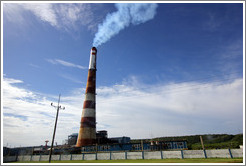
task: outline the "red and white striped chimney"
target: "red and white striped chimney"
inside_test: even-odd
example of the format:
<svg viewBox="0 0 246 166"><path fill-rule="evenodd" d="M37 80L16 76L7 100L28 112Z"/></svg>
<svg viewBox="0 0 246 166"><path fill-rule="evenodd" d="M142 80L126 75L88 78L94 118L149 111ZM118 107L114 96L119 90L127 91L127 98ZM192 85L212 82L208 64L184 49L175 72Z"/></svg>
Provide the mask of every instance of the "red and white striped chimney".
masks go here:
<svg viewBox="0 0 246 166"><path fill-rule="evenodd" d="M94 47L92 47L90 55L90 59L88 75L87 83L86 87L85 98L83 106L82 114L81 118L80 127L77 140L76 147L79 147L94 144L96 141L96 111L95 113L96 105L96 96L95 98L96 90L96 61L97 49Z"/></svg>

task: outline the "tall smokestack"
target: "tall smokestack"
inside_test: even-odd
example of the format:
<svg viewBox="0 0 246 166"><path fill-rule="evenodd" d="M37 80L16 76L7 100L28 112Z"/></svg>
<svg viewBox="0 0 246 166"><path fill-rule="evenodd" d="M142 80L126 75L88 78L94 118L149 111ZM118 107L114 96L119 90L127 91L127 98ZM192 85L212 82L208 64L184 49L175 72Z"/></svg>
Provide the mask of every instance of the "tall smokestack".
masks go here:
<svg viewBox="0 0 246 166"><path fill-rule="evenodd" d="M95 115L96 115L95 111L96 105L95 103L96 99L95 95L96 89L96 59L97 51L96 47L92 47L90 54L90 59L88 75L87 83L86 87L85 98L84 102L83 107L80 125L79 133L78 135L76 147L79 147L93 144L96 140L96 119Z"/></svg>

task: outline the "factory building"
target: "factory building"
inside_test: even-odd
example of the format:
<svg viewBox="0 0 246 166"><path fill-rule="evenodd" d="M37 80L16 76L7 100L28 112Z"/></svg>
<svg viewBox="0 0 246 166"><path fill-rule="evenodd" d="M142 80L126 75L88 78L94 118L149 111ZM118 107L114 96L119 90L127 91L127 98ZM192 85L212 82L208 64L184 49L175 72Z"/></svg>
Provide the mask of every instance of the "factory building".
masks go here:
<svg viewBox="0 0 246 166"><path fill-rule="evenodd" d="M185 140L180 140L178 141L161 141L157 143L152 144L149 142L143 141L145 142L137 143L114 143L110 144L94 145L84 146L81 148L81 152L84 153L88 153L98 151L96 152L117 151L151 151L170 150L188 150L187 143Z"/></svg>
<svg viewBox="0 0 246 166"><path fill-rule="evenodd" d="M96 135L97 139L109 138L108 137L108 135L106 130L100 130L102 131L97 131Z"/></svg>
<svg viewBox="0 0 246 166"><path fill-rule="evenodd" d="M77 141L78 135L78 133L74 133L70 135L69 134L67 144L70 145L75 145Z"/></svg>
<svg viewBox="0 0 246 166"><path fill-rule="evenodd" d="M124 136L122 137L118 137L110 138L110 140L117 143L122 144L130 143L130 139L131 141L130 137L126 137Z"/></svg>
<svg viewBox="0 0 246 166"><path fill-rule="evenodd" d="M97 144L101 144L109 142L108 139L108 135L106 130L100 130L102 131L97 131L96 136L96 140Z"/></svg>
<svg viewBox="0 0 246 166"><path fill-rule="evenodd" d="M106 130L100 130L102 131L97 131L96 134L96 139L95 144L105 144L120 143L118 144L130 143L130 137L124 137L126 136L120 137L116 137L108 138L108 135ZM68 145L74 145L76 144L77 136L78 138L78 133L74 133L68 136Z"/></svg>
<svg viewBox="0 0 246 166"><path fill-rule="evenodd" d="M41 145L42 146L36 146L20 147L9 148L7 147L3 147L3 156L8 156L25 155L35 155L44 154L48 154L48 148L50 148L49 146L45 146Z"/></svg>

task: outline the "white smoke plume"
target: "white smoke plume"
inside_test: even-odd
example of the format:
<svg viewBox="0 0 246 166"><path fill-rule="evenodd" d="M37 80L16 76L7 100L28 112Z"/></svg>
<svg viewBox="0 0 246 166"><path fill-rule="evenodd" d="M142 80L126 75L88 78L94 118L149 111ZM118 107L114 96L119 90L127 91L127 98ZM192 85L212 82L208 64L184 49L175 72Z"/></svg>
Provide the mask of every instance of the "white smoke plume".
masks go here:
<svg viewBox="0 0 246 166"><path fill-rule="evenodd" d="M131 24L136 25L143 23L149 20L153 19L156 13L157 4L149 3L119 3L114 5L117 9L117 11L113 13L108 14L105 19L103 23L98 26L98 31L95 35L93 43L93 46L97 47L98 46L108 41L112 37L117 34L122 30L127 27Z"/></svg>

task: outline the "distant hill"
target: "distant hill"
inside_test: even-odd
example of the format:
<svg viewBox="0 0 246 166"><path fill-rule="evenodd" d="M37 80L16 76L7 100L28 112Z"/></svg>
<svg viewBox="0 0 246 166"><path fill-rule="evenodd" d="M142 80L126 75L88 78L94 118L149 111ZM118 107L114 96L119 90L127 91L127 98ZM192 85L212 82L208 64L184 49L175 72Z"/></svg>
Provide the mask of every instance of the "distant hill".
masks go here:
<svg viewBox="0 0 246 166"><path fill-rule="evenodd" d="M207 135L196 135L186 136L166 137L159 137L151 139L143 139L143 141L152 141L150 140L157 141L161 141L180 140L186 140L187 142L188 149L196 150L198 149L202 149L200 138L200 136L202 136L203 141L205 149L216 149L235 148L239 148L239 145L243 145L243 134L232 135L224 134L205 134ZM141 142L141 139L134 139L130 141L133 143Z"/></svg>

